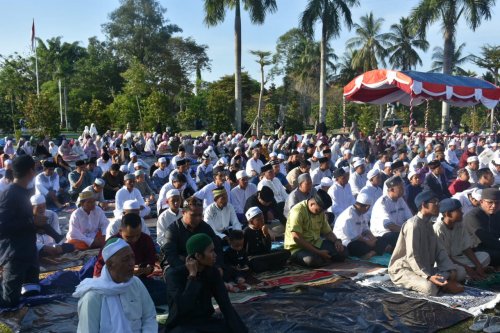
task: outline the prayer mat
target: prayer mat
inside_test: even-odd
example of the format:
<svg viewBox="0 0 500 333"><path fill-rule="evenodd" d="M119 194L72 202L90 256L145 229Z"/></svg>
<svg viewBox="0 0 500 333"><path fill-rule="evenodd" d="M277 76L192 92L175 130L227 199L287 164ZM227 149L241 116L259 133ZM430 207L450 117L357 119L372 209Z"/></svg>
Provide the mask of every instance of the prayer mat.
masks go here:
<svg viewBox="0 0 500 333"><path fill-rule="evenodd" d="M100 249L89 249L91 250L79 251L75 251L71 253L67 253L59 256L53 257L40 257L40 272L42 273L56 271L83 265L86 261L93 257L98 255Z"/></svg>
<svg viewBox="0 0 500 333"><path fill-rule="evenodd" d="M362 277L366 275L372 275L380 273L387 270L386 268L376 264L367 261L357 260L352 260L348 259L343 262L333 263L326 266L316 269L316 270L325 271L344 277L348 278L355 279Z"/></svg>
<svg viewBox="0 0 500 333"><path fill-rule="evenodd" d="M79 300L68 295L64 300L54 302L40 306L30 308L21 323L21 332L46 333L73 333L77 331L78 321L77 304Z"/></svg>
<svg viewBox="0 0 500 333"><path fill-rule="evenodd" d="M270 271L254 275L262 283L258 285L261 288L267 288L298 285L321 280L330 278L334 276L332 272L317 270L311 270L303 267L291 265L292 266L287 266L280 270L276 271Z"/></svg>
<svg viewBox="0 0 500 333"><path fill-rule="evenodd" d="M487 278L483 280L479 281L469 280L466 281L466 285L477 288L484 289L491 291L500 292L500 273L498 272L497 272L492 274L488 274Z"/></svg>
<svg viewBox="0 0 500 333"><path fill-rule="evenodd" d="M299 333L349 332L432 332L452 326L470 317L469 314L421 299L409 299L400 295L391 294L375 288L364 288L349 280L343 280L336 283L314 287L303 286L270 292L268 296L243 304L235 304L234 307L251 332L260 333L276 332Z"/></svg>
<svg viewBox="0 0 500 333"><path fill-rule="evenodd" d="M349 257L350 260L359 261L363 261L372 263L378 265L386 267L388 267L390 261L391 255L392 254L386 253L382 254L384 255L378 256L374 256L367 260L359 258L360 257Z"/></svg>
<svg viewBox="0 0 500 333"><path fill-rule="evenodd" d="M438 296L429 296L397 286L391 281L389 275L385 274L386 275L373 276L357 282L360 285L370 287L379 288L390 293L399 294L412 299L423 299L449 307L453 308L475 315L481 314L483 310L494 308L496 304L500 301L500 294L490 291L467 286L465 286L464 292L457 294L445 294L443 293Z"/></svg>

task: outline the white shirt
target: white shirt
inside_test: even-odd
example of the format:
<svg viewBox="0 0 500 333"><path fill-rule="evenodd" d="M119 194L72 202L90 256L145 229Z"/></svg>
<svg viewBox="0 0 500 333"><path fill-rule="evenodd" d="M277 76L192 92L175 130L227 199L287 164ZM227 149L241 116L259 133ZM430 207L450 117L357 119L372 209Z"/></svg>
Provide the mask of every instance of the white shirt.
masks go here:
<svg viewBox="0 0 500 333"><path fill-rule="evenodd" d="M336 218L347 208L355 203L355 199L352 193L351 187L348 182L344 187L335 182L330 188L328 192L332 200L332 206L328 210L329 212L333 212Z"/></svg>
<svg viewBox="0 0 500 333"><path fill-rule="evenodd" d="M219 209L215 203L210 204L204 212L204 220L211 226L214 231L216 235L222 239L227 236L223 232L230 229L237 230L241 230L242 228L240 223L237 217L233 206L229 202L223 209Z"/></svg>
<svg viewBox="0 0 500 333"><path fill-rule="evenodd" d="M110 222L106 230L106 239L107 239L115 235L119 232L121 225L121 218L116 218L114 221ZM141 231L146 234L150 236L150 231L147 225L142 217L141 218Z"/></svg>
<svg viewBox="0 0 500 333"><path fill-rule="evenodd" d="M194 180L191 176L189 169L188 171L184 172L184 176L185 175L187 180L187 184L195 191L197 191L198 188ZM172 171L169 176L169 182L172 182L173 179L175 175L176 175L180 172L178 171L180 170L176 169Z"/></svg>
<svg viewBox="0 0 500 333"><path fill-rule="evenodd" d="M346 246L354 240L355 240L362 236L363 232L369 231L369 219L367 214L359 214L356 210L354 206L350 206L350 207L340 214L337 218L335 222L334 229L334 234L341 240L343 245Z"/></svg>
<svg viewBox="0 0 500 333"><path fill-rule="evenodd" d="M232 189L231 192L231 203L233 206L237 214L245 214L244 209L247 199L251 196L257 192L257 188L254 184L250 183L248 183L246 188L244 191L239 185Z"/></svg>
<svg viewBox="0 0 500 333"><path fill-rule="evenodd" d="M377 200L373 206L372 214L370 220L370 228L373 235L377 237L383 236L385 234L391 231L387 229L387 225L394 224L401 227L407 220L413 216L408 206L402 197L395 201L394 201L386 195L383 195Z"/></svg>
<svg viewBox="0 0 500 333"><path fill-rule="evenodd" d="M166 199L167 192L172 189L176 189L171 182L168 182L163 185L158 196L157 203L156 202L157 208L157 213L160 214L160 210L165 209L169 207L167 202ZM183 185L179 190L180 193L182 193L186 186L187 185Z"/></svg>
<svg viewBox="0 0 500 333"><path fill-rule="evenodd" d="M459 164L459 161L456 155L456 153L455 151L450 149L446 149L445 152L445 159L447 163L457 165Z"/></svg>
<svg viewBox="0 0 500 333"><path fill-rule="evenodd" d="M257 188L259 192L261 190L263 186L267 186L272 189L273 193L274 193L274 197L277 203L284 202L285 202L288 196L288 195L285 188L279 180L279 179L275 177L271 180L267 180L269 179L264 178L259 182Z"/></svg>
<svg viewBox="0 0 500 333"><path fill-rule="evenodd" d="M473 191L473 189L469 189L464 191L457 193L451 197L455 199L459 200L462 206L462 211L464 216L474 208L475 208L467 195Z"/></svg>
<svg viewBox="0 0 500 333"><path fill-rule="evenodd" d="M314 170L310 171L312 181L313 185L317 185L321 183L321 179L324 177L332 178L332 173L329 169L325 170L321 170L319 167Z"/></svg>
<svg viewBox="0 0 500 333"><path fill-rule="evenodd" d="M477 172L476 170L471 170L469 166L467 166L464 168L468 171L469 177L469 183L471 183L473 185L477 184L478 181Z"/></svg>
<svg viewBox="0 0 500 333"><path fill-rule="evenodd" d="M169 225L180 219L182 216L182 211L180 208L179 210L177 214L176 214L169 208L160 214L157 220L157 240L156 242L161 246L163 246L166 242L165 234L167 229Z"/></svg>
<svg viewBox="0 0 500 333"><path fill-rule="evenodd" d="M426 164L427 164L427 159L425 158L426 157L422 158L417 154L412 160L410 163L409 168L410 171L417 171L417 166L419 163Z"/></svg>
<svg viewBox="0 0 500 333"><path fill-rule="evenodd" d="M65 239L70 240L80 240L84 242L89 246L92 244L98 231L101 231L102 235L106 235L106 229L109 223L103 211L100 207L96 206L88 215L81 207L77 209L71 214L69 222L69 229Z"/></svg>
<svg viewBox="0 0 500 333"><path fill-rule="evenodd" d="M246 173L250 176L248 177L252 177L253 173L251 172L254 171L257 173L258 176L261 172L261 169L264 164L263 163L260 159L254 160L256 159L252 158L248 160L246 166Z"/></svg>
<svg viewBox="0 0 500 333"><path fill-rule="evenodd" d="M172 170L171 165L167 165L163 170L160 168L156 169L153 173L152 178L157 178L161 179L161 182L162 180L164 185L167 181L168 183L168 177Z"/></svg>
<svg viewBox="0 0 500 333"><path fill-rule="evenodd" d="M203 208L205 209L211 204L214 202L214 199L212 191L218 187L215 183L216 182L211 182L211 183L205 186L193 195L198 199L203 200ZM224 182L223 186L225 189L228 196L228 200L230 201L230 196L231 190L230 186L228 182Z"/></svg>
<svg viewBox="0 0 500 333"><path fill-rule="evenodd" d="M112 164L112 162L111 157L106 163L101 157L97 159L96 164L99 168L100 167L104 175L105 172L109 171Z"/></svg>
<svg viewBox="0 0 500 333"><path fill-rule="evenodd" d="M124 185L121 189L116 192L115 199L115 206L114 215L116 219L121 218L123 211L123 205L125 201L130 200L137 200L140 206L146 207L140 211L140 216L143 217L149 214L150 210L149 206L146 205L142 196L139 190L134 187L130 193Z"/></svg>
<svg viewBox="0 0 500 333"><path fill-rule="evenodd" d="M353 195L356 196L361 190L365 185L367 181L367 177L366 173L360 174L359 174L355 171L350 174L349 183L350 184Z"/></svg>
<svg viewBox="0 0 500 333"><path fill-rule="evenodd" d="M362 188L358 195L362 193L365 193L371 200L371 204L369 209L367 213L365 214L370 218L372 217L371 216L374 204L377 200L379 198L382 196L382 190L381 188L377 186L373 186L371 182L367 181L366 186Z"/></svg>
<svg viewBox="0 0 500 333"><path fill-rule="evenodd" d="M36 193L38 193L44 196L46 196L48 193L50 189L56 192L59 190L59 177L57 173L55 173L50 177L47 176L42 172L35 177L35 185Z"/></svg>
<svg viewBox="0 0 500 333"><path fill-rule="evenodd" d="M58 220L58 216L55 212L48 210L45 211L45 215L47 218L47 225L51 226L58 234L61 234L60 226ZM36 234L37 238L36 242L37 250L39 251L46 245L50 246L55 244L56 243L54 239L50 236L46 234L42 234L38 233Z"/></svg>

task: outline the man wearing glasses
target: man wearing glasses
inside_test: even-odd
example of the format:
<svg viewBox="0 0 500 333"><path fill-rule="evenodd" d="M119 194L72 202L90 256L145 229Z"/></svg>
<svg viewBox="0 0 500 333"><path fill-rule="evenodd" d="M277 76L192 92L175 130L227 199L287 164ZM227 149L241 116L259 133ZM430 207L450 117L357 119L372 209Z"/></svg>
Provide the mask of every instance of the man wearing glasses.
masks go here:
<svg viewBox="0 0 500 333"><path fill-rule="evenodd" d="M428 295L436 296L440 290L449 293L458 293L463 291L463 286L457 282L466 278L463 270L459 275L446 251L434 233L431 221L432 217L439 216L439 201L437 196L433 191L427 190L418 194L415 199L415 204L418 209L418 214L407 220L402 227L398 240L390 261L388 270L392 282L398 286Z"/></svg>
<svg viewBox="0 0 500 333"><path fill-rule="evenodd" d="M480 204L480 206L473 209L464 217L464 222L467 229L472 236L474 245L476 246L476 250L486 252L490 255L491 261L491 265L500 267L500 190L493 188L482 189Z"/></svg>

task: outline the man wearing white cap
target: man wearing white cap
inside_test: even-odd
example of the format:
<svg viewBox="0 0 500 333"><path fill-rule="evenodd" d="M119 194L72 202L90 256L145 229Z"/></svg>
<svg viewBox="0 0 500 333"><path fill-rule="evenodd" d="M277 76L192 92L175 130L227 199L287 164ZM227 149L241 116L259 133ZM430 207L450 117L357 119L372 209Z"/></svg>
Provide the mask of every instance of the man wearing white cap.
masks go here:
<svg viewBox="0 0 500 333"><path fill-rule="evenodd" d="M339 168L334 171L334 175L335 181L333 186L329 189L328 193L332 201L332 204L328 211L334 214L335 219L346 209L354 203L355 201L349 182L349 174L343 168Z"/></svg>
<svg viewBox="0 0 500 333"><path fill-rule="evenodd" d="M325 177L321 179L321 181L320 185L316 186L315 189L317 190L321 189L326 192L328 192L328 191L333 184L333 180L331 178Z"/></svg>
<svg viewBox="0 0 500 333"><path fill-rule="evenodd" d="M178 159L175 164L176 168L176 169L171 172L169 176L169 181L172 182L172 181L177 174L183 174L186 178L187 184L194 190L192 191L196 191L198 190L198 186L197 186L195 181L191 175L190 172L190 165L188 160L186 159Z"/></svg>
<svg viewBox="0 0 500 333"><path fill-rule="evenodd" d="M476 144L473 142L472 142L467 145L467 150L465 151L464 152L460 158L459 163L459 168L463 168L468 164L467 159L472 156L477 156L476 151Z"/></svg>
<svg viewBox="0 0 500 333"><path fill-rule="evenodd" d="M368 218L370 219L373 205L378 198L382 196L382 188L380 187L381 183L380 170L378 169L372 169L367 173L367 178L366 185L362 188L358 194L364 193L368 195L369 199L371 197L372 203L367 213Z"/></svg>
<svg viewBox="0 0 500 333"><path fill-rule="evenodd" d="M310 167L311 163L310 162L306 160L301 160L299 166L292 169L286 176L286 178L292 189L292 190L296 188L297 188L298 184L297 180L300 175L304 173L309 173L310 171Z"/></svg>
<svg viewBox="0 0 500 333"><path fill-rule="evenodd" d="M91 248L100 248L104 243L106 229L109 223L103 211L100 207L96 207L94 198L92 192L84 191L79 194L79 203L80 207L71 214L69 222L69 228L66 237L68 243L75 245L76 249L81 250L85 250Z"/></svg>
<svg viewBox="0 0 500 333"><path fill-rule="evenodd" d="M159 167L153 172L152 179L153 182L159 190L165 183L167 183L169 179L168 177L173 168L172 169L172 164L168 163L166 158L165 157L161 157L158 159L158 163Z"/></svg>
<svg viewBox="0 0 500 333"><path fill-rule="evenodd" d="M457 158L455 150L456 150L456 142L454 139L450 140L448 144L448 148L445 151L445 159L448 164L454 168L456 168L457 167L459 163L459 159Z"/></svg>
<svg viewBox="0 0 500 333"><path fill-rule="evenodd" d="M145 202L139 190L135 186L135 174L128 174L124 176L124 185L121 189L117 191L115 198L115 207L114 214L115 218L120 218L123 212L123 205L125 201L130 200L135 200L139 203L140 209L140 216L144 217L150 214L151 209Z"/></svg>
<svg viewBox="0 0 500 333"><path fill-rule="evenodd" d="M186 159L186 154L185 149L183 145L179 145L178 149L178 153L172 158L171 163L174 167L175 166L177 165L177 161Z"/></svg>
<svg viewBox="0 0 500 333"><path fill-rule="evenodd" d="M349 183L351 187L352 192L354 196L358 195L358 194L365 185L367 181L367 175L365 172L365 164L363 159L357 159L353 164L353 166L354 172L351 173L349 179Z"/></svg>
<svg viewBox="0 0 500 333"><path fill-rule="evenodd" d="M482 190L477 188L471 188L473 189L468 189L452 196L452 199L457 199L461 203L463 215L465 216L467 214L473 209L476 207L479 207L480 203Z"/></svg>
<svg viewBox="0 0 500 333"><path fill-rule="evenodd" d="M341 213L336 219L333 231L342 242L342 243L348 250L350 255L360 257L363 259L368 259L375 255L382 255L386 249L388 243L382 238L377 238L371 233L369 225L369 217L367 213L372 204L372 200L367 193L359 193L355 203Z"/></svg>
<svg viewBox="0 0 500 333"><path fill-rule="evenodd" d="M311 164L311 171L313 171L318 168L319 168L320 164L319 159L324 156L319 151L315 151L312 156L308 160Z"/></svg>
<svg viewBox="0 0 500 333"><path fill-rule="evenodd" d="M254 177L258 176L261 172L261 169L264 164L263 163L260 159L260 149L255 147L252 151L252 157L247 161L246 166L246 172L249 177Z"/></svg>
<svg viewBox="0 0 500 333"><path fill-rule="evenodd" d="M196 179L197 185L201 188L206 185L212 182L213 180L213 167L211 163L210 155L206 154L202 154L202 163L199 164L196 170Z"/></svg>
<svg viewBox="0 0 500 333"><path fill-rule="evenodd" d="M169 225L178 220L182 217L182 212L180 208L182 199L179 190L175 189L171 189L166 193L166 198L168 205L168 209L164 210L159 216L157 220L157 243L162 247L166 242L165 233Z"/></svg>
<svg viewBox="0 0 500 333"><path fill-rule="evenodd" d="M135 200L128 200L124 202L123 207L122 216L118 217L114 221L110 223L106 229L106 239L108 239L115 235L119 232L122 218L126 215L131 214L135 214L140 216L140 203ZM141 229L144 234L150 235L150 231L147 225L141 216L141 222L142 224Z"/></svg>
<svg viewBox="0 0 500 333"><path fill-rule="evenodd" d="M93 193L95 199L97 204L102 208L105 210L107 206L107 202L104 198L103 189L104 189L105 181L101 178L96 178L93 183L93 184L85 188L83 191L89 191Z"/></svg>
<svg viewBox="0 0 500 333"><path fill-rule="evenodd" d="M467 160L467 166L464 168L468 171L469 175L469 181L471 185L472 186L478 183L478 180L477 171L479 168L479 158L476 156L470 156Z"/></svg>
<svg viewBox="0 0 500 333"><path fill-rule="evenodd" d="M99 278L88 278L82 281L77 287L73 297L80 298L78 305L78 315L79 319L77 332L107 332L111 333L126 332L158 332L158 325L156 319L156 312L153 301L140 279L134 276L134 269L135 263L134 254L130 246L123 239L113 238L107 241L102 253L105 265Z"/></svg>
<svg viewBox="0 0 500 333"><path fill-rule="evenodd" d="M139 162L138 156L136 152L130 152L130 161L127 166L128 172L129 173L134 173L135 169L134 164L138 162Z"/></svg>
<svg viewBox="0 0 500 333"><path fill-rule="evenodd" d="M500 157L497 157L490 161L488 166L492 173L493 173L494 179L494 186L500 186Z"/></svg>
<svg viewBox="0 0 500 333"><path fill-rule="evenodd" d="M335 167L339 168L342 167L349 166L351 162L351 159L352 155L350 150L349 149L345 149L343 153L343 156L338 159L335 164Z"/></svg>
<svg viewBox="0 0 500 333"><path fill-rule="evenodd" d="M245 170L241 170L236 173L236 178L239 184L231 190L230 201L234 208L240 222L245 223L244 210L245 204L248 198L253 195L257 192L257 186L249 182L249 178Z"/></svg>

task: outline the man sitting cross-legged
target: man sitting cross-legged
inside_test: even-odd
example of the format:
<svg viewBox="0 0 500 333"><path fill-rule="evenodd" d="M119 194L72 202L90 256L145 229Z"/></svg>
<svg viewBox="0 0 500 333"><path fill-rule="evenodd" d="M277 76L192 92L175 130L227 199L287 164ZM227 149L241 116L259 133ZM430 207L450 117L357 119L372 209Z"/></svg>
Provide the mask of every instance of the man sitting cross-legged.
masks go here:
<svg viewBox="0 0 500 333"><path fill-rule="evenodd" d="M484 270L490 263L490 258L487 252L474 252L472 249L472 241L462 221L463 214L460 201L456 199L445 199L440 202L440 211L441 215L433 226L436 235L452 260L455 264L457 271L461 270L463 274L467 273L472 279L482 279L486 277Z"/></svg>
<svg viewBox="0 0 500 333"><path fill-rule="evenodd" d="M388 270L392 282L399 286L428 295L436 296L440 289L449 293L458 293L463 291L463 286L457 282L464 279L465 275L459 276L452 261L434 233L430 218L439 214L439 201L435 193L431 191L422 191L415 199L415 203L419 210L416 216L412 217L404 223L389 264Z"/></svg>
<svg viewBox="0 0 500 333"><path fill-rule="evenodd" d="M318 267L323 266L332 261L343 261L345 257L344 248L340 239L336 237L327 221L325 214L325 210L331 206L332 201L328 193L322 190L318 190L312 198L303 201L293 207L286 225L284 247L292 253L291 259L302 265L313 267ZM325 237L324 241L321 236Z"/></svg>

